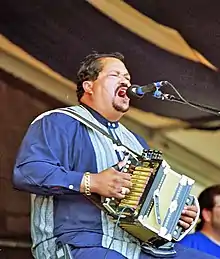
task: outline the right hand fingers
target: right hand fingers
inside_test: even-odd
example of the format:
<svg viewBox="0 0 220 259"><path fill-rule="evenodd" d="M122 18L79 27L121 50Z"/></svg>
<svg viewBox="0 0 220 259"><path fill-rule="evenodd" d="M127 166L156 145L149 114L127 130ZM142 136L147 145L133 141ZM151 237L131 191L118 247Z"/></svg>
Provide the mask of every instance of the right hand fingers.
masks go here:
<svg viewBox="0 0 220 259"><path fill-rule="evenodd" d="M120 200L125 198L125 195L121 193L117 193L113 196L112 197L119 199L120 199Z"/></svg>
<svg viewBox="0 0 220 259"><path fill-rule="evenodd" d="M108 169L109 170L110 168L111 172L112 173L113 173L112 171L114 171L115 176L116 176L121 179L128 180L130 181L131 179L131 175L130 173L126 173L120 172L120 166L119 168L118 164L115 165Z"/></svg>
<svg viewBox="0 0 220 259"><path fill-rule="evenodd" d="M132 182L130 180L122 179L121 182L121 186L124 187L128 188L129 190L132 186Z"/></svg>
<svg viewBox="0 0 220 259"><path fill-rule="evenodd" d="M125 187L121 187L118 191L119 192L115 192L113 195L113 197L120 199L126 198L125 197L126 195L130 193L130 189Z"/></svg>
<svg viewBox="0 0 220 259"><path fill-rule="evenodd" d="M128 173L124 173L116 171L115 170L114 175L112 179L113 181L113 185L116 186L120 187L125 186L123 187L131 188L132 186L131 179L131 175Z"/></svg>
<svg viewBox="0 0 220 259"><path fill-rule="evenodd" d="M111 193L111 197L113 197L119 199L124 199L127 193L126 193L128 189L128 193L129 192L131 191L129 189L124 187L120 187L119 189L118 187L116 191L116 189Z"/></svg>
<svg viewBox="0 0 220 259"><path fill-rule="evenodd" d="M127 173L125 173L114 170L114 172L111 172L111 175L115 174L114 175L114 180L115 184L120 185L120 187L123 186L129 188L133 187L132 186L131 179L131 174Z"/></svg>
<svg viewBox="0 0 220 259"><path fill-rule="evenodd" d="M124 195L126 195L130 193L130 189L125 187L122 187L121 189L121 193Z"/></svg>
<svg viewBox="0 0 220 259"><path fill-rule="evenodd" d="M117 171L112 168L110 168L103 171L98 174L95 174L94 177L96 180L94 186L94 191L102 196L109 197L113 197L121 199L125 198L125 194L121 193L122 187L128 188L128 192L130 191L129 190L132 186L131 179L131 175L128 173L124 173Z"/></svg>

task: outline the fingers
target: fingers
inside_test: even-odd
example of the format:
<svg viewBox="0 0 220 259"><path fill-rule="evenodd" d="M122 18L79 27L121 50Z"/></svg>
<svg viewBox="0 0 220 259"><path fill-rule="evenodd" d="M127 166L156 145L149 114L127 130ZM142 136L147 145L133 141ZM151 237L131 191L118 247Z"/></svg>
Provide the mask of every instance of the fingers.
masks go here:
<svg viewBox="0 0 220 259"><path fill-rule="evenodd" d="M182 212L182 216L185 216L187 218L191 218L192 220L192 221L196 218L198 210L196 206L192 205L193 206L186 206Z"/></svg>
<svg viewBox="0 0 220 259"><path fill-rule="evenodd" d="M130 193L130 189L129 189L125 187L120 187L122 188L118 188L117 192L113 194L113 198L114 197L118 199L124 199L126 195Z"/></svg>
<svg viewBox="0 0 220 259"><path fill-rule="evenodd" d="M121 192L117 193L112 197L119 199L120 199L120 200L125 198L125 195L120 193Z"/></svg>
<svg viewBox="0 0 220 259"><path fill-rule="evenodd" d="M183 227L184 229L188 229L190 226L191 225L182 220L179 220L179 225Z"/></svg>
<svg viewBox="0 0 220 259"><path fill-rule="evenodd" d="M125 198L126 195L130 193L130 189L132 185L133 184L129 181L125 180L121 180L120 183L118 183L113 186L112 185L111 193L111 197L113 197L121 199Z"/></svg>
<svg viewBox="0 0 220 259"><path fill-rule="evenodd" d="M131 189L132 187L132 182L128 180L123 179L122 181L121 179L121 186L124 187Z"/></svg>
<svg viewBox="0 0 220 259"><path fill-rule="evenodd" d="M195 205L190 205L192 206L186 206L185 205L184 210L189 211L195 212L197 215L198 209Z"/></svg>
<svg viewBox="0 0 220 259"><path fill-rule="evenodd" d="M117 170L118 169L120 169L119 163L114 166L105 170L102 171L98 174L95 176L98 178L96 182L97 182L95 192L105 197L112 197L120 199L122 199L129 193L132 186L131 179L131 175L128 173L124 173Z"/></svg>
<svg viewBox="0 0 220 259"><path fill-rule="evenodd" d="M181 217L179 221L179 223L184 229L188 229L191 225L195 219L197 215L198 211L197 207L193 205L191 206L186 206L182 212Z"/></svg>
<svg viewBox="0 0 220 259"><path fill-rule="evenodd" d="M131 177L132 176L128 173L119 172L118 170L114 172L115 178L115 182L114 187L116 188L114 193L112 193L112 197L119 198L117 199L121 199L125 198L126 195L130 193L130 190L132 186ZM117 169L118 165L118 163L115 167L114 165L114 169ZM121 163L120 161L119 163ZM119 167L120 169L120 166Z"/></svg>
<svg viewBox="0 0 220 259"><path fill-rule="evenodd" d="M127 183L129 181L131 184L131 174L127 173L120 173L120 177L122 182L123 182L124 185L126 181Z"/></svg>
<svg viewBox="0 0 220 259"><path fill-rule="evenodd" d="M120 187L119 188L121 192L121 188L124 187L128 189L131 189L132 188L131 175L124 173L118 173L116 176L114 183L115 188L116 187Z"/></svg>
<svg viewBox="0 0 220 259"><path fill-rule="evenodd" d="M124 195L129 194L130 193L130 189L125 187L122 187L121 190L121 194Z"/></svg>
<svg viewBox="0 0 220 259"><path fill-rule="evenodd" d="M193 223L194 219L190 217L184 216L182 215L180 218L180 220L184 221L185 223L191 225Z"/></svg>
<svg viewBox="0 0 220 259"><path fill-rule="evenodd" d="M119 182L122 180L126 180L129 181L131 180L131 174L127 173L124 173L117 170L115 169L119 166L117 165L115 165L111 168L113 168L115 177L116 177Z"/></svg>

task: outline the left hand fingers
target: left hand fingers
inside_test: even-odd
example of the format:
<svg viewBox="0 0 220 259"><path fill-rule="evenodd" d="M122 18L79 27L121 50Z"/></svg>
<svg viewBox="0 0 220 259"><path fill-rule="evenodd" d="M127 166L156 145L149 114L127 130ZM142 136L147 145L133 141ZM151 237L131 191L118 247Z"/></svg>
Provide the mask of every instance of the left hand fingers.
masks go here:
<svg viewBox="0 0 220 259"><path fill-rule="evenodd" d="M179 221L179 223L184 229L188 229L195 219L197 214L198 210L196 206L192 205L193 206L186 206L182 212L181 217Z"/></svg>
<svg viewBox="0 0 220 259"><path fill-rule="evenodd" d="M180 219L182 221L189 225L191 225L193 223L194 219L190 217L184 216L182 215Z"/></svg>
<svg viewBox="0 0 220 259"><path fill-rule="evenodd" d="M179 225L183 227L184 229L188 229L190 226L191 225L182 220L179 220Z"/></svg>
<svg viewBox="0 0 220 259"><path fill-rule="evenodd" d="M182 216L188 217L193 219L193 221L196 217L198 210L196 206L192 205L190 206L186 206L182 212Z"/></svg>

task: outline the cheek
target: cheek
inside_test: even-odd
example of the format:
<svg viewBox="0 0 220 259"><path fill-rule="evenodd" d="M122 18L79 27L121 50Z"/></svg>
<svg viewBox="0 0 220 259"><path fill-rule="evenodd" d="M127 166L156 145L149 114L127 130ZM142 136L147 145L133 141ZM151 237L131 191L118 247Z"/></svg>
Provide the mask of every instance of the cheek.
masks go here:
<svg viewBox="0 0 220 259"><path fill-rule="evenodd" d="M106 80L102 80L96 90L97 94L97 95L101 96L106 99L112 97L110 98L114 97L117 89L118 84L119 86L119 82L118 78L107 78Z"/></svg>
<svg viewBox="0 0 220 259"><path fill-rule="evenodd" d="M116 88L114 83L114 85L110 84L106 85L105 85L102 90L103 90L103 93L108 95L112 97L115 96Z"/></svg>
<svg viewBox="0 0 220 259"><path fill-rule="evenodd" d="M219 221L220 223L220 211L215 211L214 215L213 216L213 217L215 221Z"/></svg>
<svg viewBox="0 0 220 259"><path fill-rule="evenodd" d="M94 98L98 100L96 101L99 101L106 104L110 102L112 102L113 98L114 98L115 94L113 90L113 89L102 86L102 88L97 91L96 92Z"/></svg>

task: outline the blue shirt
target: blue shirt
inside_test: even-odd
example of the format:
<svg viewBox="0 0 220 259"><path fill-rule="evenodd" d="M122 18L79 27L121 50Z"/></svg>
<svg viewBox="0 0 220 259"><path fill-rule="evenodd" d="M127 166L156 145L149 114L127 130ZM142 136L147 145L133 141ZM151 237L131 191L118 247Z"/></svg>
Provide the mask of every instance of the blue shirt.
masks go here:
<svg viewBox="0 0 220 259"><path fill-rule="evenodd" d="M181 244L187 247L193 248L199 250L203 252L217 257L220 258L220 246L216 244L206 236L202 233L198 231L192 234L187 235L184 239L179 242Z"/></svg>
<svg viewBox="0 0 220 259"><path fill-rule="evenodd" d="M52 113L31 124L24 138L18 154L14 169L13 180L15 187L38 195L49 196L53 196L54 237L55 235L60 241L78 246L101 246L102 230L100 210L83 195L79 191L82 178L84 173L88 171L93 173L97 173L97 169L95 153L86 126L78 121L67 115L59 113ZM92 109L87 107L94 117L107 128L113 130L118 126L118 122L111 123ZM146 142L140 137L134 134L143 147L143 148L148 149ZM45 234L41 232L42 239L45 238ZM39 238L38 243L42 242Z"/></svg>

